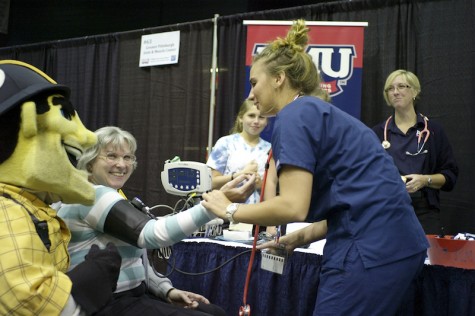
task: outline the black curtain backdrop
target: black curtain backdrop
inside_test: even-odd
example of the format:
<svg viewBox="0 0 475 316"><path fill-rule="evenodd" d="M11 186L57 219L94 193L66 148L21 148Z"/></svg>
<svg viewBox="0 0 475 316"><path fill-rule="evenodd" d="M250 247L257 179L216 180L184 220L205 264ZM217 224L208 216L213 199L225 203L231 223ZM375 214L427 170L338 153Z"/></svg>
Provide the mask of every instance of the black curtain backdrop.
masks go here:
<svg viewBox="0 0 475 316"><path fill-rule="evenodd" d="M417 1L375 0L369 1L345 1L219 17L218 69L214 140L228 133L241 102L245 96L245 58L246 30L242 20L293 20L299 18L316 21L360 21L370 23L365 30L361 120L370 127L387 118L390 112L383 99L383 85L388 74L399 67L416 72L423 88L417 110L443 125L453 147L461 171L455 190L441 195L443 220L447 233L475 232L475 196L471 187L474 176L474 110L475 98L474 79L475 41L475 0L445 0ZM205 162L208 130L213 23L211 19L164 27L147 29L0 49L0 58L24 60L43 70L59 82L70 86L73 92L72 99L85 125L92 130L105 125L117 125L133 133L138 139L139 166L124 190L129 197L138 196L148 205L164 204L173 205L179 199L164 192L160 179L164 161L178 155L184 160ZM179 63L175 65L138 68L141 36L149 33L181 30L181 41Z"/></svg>
<svg viewBox="0 0 475 316"><path fill-rule="evenodd" d="M130 197L138 196L149 205L161 204L174 205L179 197L168 195L163 189L160 176L165 161L178 156L183 160L204 162L208 134L210 98L211 94L210 87L212 52L213 20L203 21L128 33L121 36L120 78L118 126L134 133L139 143L137 155L139 159L139 166L127 185L126 192ZM141 36L149 34L180 30L180 51L178 64L156 67L138 68Z"/></svg>
<svg viewBox="0 0 475 316"><path fill-rule="evenodd" d="M117 124L118 120L119 72L119 43L117 34L108 35L36 44L34 45L17 46L0 50L0 59L15 59L29 63L42 70L59 83L67 85L71 88L71 100L84 124L90 129L94 130L105 125Z"/></svg>
<svg viewBox="0 0 475 316"><path fill-rule="evenodd" d="M8 32L8 26L10 7L10 0L1 0L0 3L0 34L7 34Z"/></svg>

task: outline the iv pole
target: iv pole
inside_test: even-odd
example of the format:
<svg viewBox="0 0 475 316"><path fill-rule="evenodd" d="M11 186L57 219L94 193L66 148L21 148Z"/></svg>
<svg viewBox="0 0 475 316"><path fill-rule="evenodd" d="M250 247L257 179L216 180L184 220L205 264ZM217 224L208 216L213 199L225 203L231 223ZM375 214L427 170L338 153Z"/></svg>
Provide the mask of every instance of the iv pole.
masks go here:
<svg viewBox="0 0 475 316"><path fill-rule="evenodd" d="M217 26L219 14L215 14L213 20L214 24L213 35L212 62L211 73L211 89L210 104L209 123L208 142L207 151L207 155L206 160L209 156L213 145L214 116L215 111L216 85L216 74L218 70L217 67L217 44L218 40L217 35Z"/></svg>

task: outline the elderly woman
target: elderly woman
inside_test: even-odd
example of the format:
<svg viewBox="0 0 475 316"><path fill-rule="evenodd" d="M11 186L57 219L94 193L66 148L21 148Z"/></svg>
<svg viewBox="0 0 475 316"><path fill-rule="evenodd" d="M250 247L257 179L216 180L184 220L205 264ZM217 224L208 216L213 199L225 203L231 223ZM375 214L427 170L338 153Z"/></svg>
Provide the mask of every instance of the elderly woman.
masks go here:
<svg viewBox="0 0 475 316"><path fill-rule="evenodd" d="M68 225L72 232L72 238L69 248L71 256L71 269L83 261L84 257L93 243L103 247L112 242L116 245L122 257L122 264L114 299L96 315L170 315L226 315L222 309L214 305L201 295L174 289L168 279L159 279L153 272L148 274L152 279L146 280L148 265L143 262L144 249L155 249L173 244L188 236L216 216L199 204L188 210L159 220L153 219L134 207L125 197L120 190L129 178L137 165L135 154L137 146L135 138L128 132L116 127L108 126L95 131L98 141L96 145L85 152L78 162L78 168L89 171L89 179L94 185L96 196L94 204L90 206L76 204L70 205L62 205L58 213ZM254 189L251 181L236 189L231 189L247 178L242 175L222 189L236 195L249 195Z"/></svg>

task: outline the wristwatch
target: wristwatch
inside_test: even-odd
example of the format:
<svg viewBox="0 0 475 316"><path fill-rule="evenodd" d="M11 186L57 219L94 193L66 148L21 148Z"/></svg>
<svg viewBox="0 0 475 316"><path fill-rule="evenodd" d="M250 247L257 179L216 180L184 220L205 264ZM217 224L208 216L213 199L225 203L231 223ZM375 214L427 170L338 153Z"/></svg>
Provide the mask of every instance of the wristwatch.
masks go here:
<svg viewBox="0 0 475 316"><path fill-rule="evenodd" d="M230 223L232 224L236 224L239 222L234 221L233 216L234 214L237 210L239 206L239 203L231 203L231 204L227 206L226 211L226 216Z"/></svg>
<svg viewBox="0 0 475 316"><path fill-rule="evenodd" d="M430 176L428 176L427 183L428 181L428 185L429 187L432 183L432 180Z"/></svg>

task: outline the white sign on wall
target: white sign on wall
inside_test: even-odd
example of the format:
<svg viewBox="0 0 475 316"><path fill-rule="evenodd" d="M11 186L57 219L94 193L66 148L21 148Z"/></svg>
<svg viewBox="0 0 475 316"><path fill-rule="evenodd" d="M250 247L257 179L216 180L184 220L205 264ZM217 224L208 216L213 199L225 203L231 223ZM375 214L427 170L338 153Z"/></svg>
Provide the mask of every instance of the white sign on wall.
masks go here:
<svg viewBox="0 0 475 316"><path fill-rule="evenodd" d="M178 63L180 40L180 31L172 31L174 32L169 32L146 35L142 35L141 42L140 57L139 66L142 67L154 66L159 65L174 64Z"/></svg>

